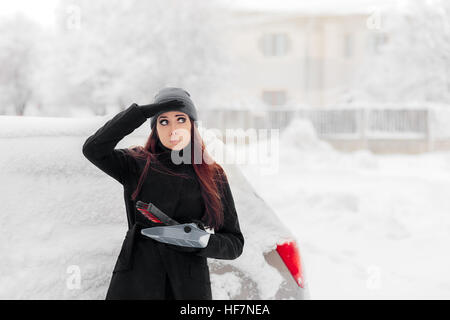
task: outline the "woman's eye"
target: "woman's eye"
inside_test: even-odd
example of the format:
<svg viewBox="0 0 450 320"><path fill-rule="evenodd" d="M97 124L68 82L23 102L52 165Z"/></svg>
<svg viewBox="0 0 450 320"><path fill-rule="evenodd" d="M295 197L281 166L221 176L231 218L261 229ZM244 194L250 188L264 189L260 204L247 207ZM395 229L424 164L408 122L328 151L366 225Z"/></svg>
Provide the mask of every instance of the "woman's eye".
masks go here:
<svg viewBox="0 0 450 320"><path fill-rule="evenodd" d="M186 118L184 117L181 117L176 119L179 121L177 122L184 123L186 122ZM162 125L167 125L168 121L167 119L163 119L162 121L161 119L159 123Z"/></svg>

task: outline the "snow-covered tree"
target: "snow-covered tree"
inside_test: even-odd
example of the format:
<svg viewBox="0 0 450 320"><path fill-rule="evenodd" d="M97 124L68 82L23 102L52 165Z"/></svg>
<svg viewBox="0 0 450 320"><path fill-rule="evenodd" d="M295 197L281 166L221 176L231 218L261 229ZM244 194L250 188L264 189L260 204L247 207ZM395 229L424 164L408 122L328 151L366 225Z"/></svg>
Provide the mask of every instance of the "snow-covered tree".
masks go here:
<svg viewBox="0 0 450 320"><path fill-rule="evenodd" d="M12 17L3 17L0 23L0 114L10 113L11 108L16 115L23 115L27 106L33 97L35 86L33 82L33 75L35 71L36 55L35 41L40 28L35 23L22 14L17 14Z"/></svg>
<svg viewBox="0 0 450 320"><path fill-rule="evenodd" d="M45 103L54 106L86 107L92 109L97 114L104 114L108 107L123 108L132 102L145 104L151 102L158 89L165 86L176 86L185 87L200 105L207 107L214 94L214 88L226 81L228 59L221 42L221 22L223 18L214 1L186 0L61 0L58 10L58 32L49 43L43 67L46 71L45 84L42 88L42 94L45 98Z"/></svg>
<svg viewBox="0 0 450 320"><path fill-rule="evenodd" d="M385 45L381 47L379 53L368 58L365 65L356 77L351 96L354 102L366 101L370 103L392 103L396 104L415 103L446 103L450 102L450 2L442 0L409 0L396 7L391 6L380 10L381 23L380 30L373 30L374 33L387 33L388 40Z"/></svg>

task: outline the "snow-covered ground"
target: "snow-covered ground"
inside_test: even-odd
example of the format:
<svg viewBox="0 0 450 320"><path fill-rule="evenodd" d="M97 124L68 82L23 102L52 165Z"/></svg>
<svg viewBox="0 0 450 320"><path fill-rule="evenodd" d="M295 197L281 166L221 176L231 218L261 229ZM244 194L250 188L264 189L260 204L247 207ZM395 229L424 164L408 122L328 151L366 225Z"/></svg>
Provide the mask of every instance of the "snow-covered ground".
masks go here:
<svg viewBox="0 0 450 320"><path fill-rule="evenodd" d="M450 195L450 153L437 153L418 155L374 155L365 151L344 154L334 150L327 144L317 139L309 123L297 120L281 134L279 171L272 175L261 175L257 166L246 166L244 172L256 189L297 237L304 260L312 298L334 299L423 298L450 298Z"/></svg>

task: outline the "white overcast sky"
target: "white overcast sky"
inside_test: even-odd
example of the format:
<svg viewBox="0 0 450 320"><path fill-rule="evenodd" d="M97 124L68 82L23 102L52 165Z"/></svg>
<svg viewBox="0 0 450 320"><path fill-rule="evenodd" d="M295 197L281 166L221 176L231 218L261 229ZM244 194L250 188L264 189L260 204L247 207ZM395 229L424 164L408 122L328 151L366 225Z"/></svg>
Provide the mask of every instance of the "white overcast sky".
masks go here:
<svg viewBox="0 0 450 320"><path fill-rule="evenodd" d="M237 8L246 8L275 11L280 10L294 10L313 13L332 11L337 11L350 12L354 10L358 11L365 10L372 10L378 6L383 6L389 4L406 2L409 0L338 0L317 0L313 1L309 0L221 0L229 6L233 6ZM54 10L59 0L0 0L0 20L3 15L10 15L16 12L22 12L41 23L49 26L54 25L55 20L54 15Z"/></svg>
<svg viewBox="0 0 450 320"><path fill-rule="evenodd" d="M0 0L0 17L13 14L17 12L22 12L31 18L32 18L45 25L54 25L54 10L58 1L59 0Z"/></svg>

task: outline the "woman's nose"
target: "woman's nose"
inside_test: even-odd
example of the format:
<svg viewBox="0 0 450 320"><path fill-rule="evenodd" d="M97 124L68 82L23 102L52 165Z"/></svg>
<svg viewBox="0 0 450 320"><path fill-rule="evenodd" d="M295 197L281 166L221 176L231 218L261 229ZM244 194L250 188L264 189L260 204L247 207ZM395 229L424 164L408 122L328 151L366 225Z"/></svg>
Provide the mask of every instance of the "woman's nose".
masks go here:
<svg viewBox="0 0 450 320"><path fill-rule="evenodd" d="M172 130L171 133L170 138L174 140L177 140L179 138L179 134L178 134L177 130Z"/></svg>
<svg viewBox="0 0 450 320"><path fill-rule="evenodd" d="M176 122L171 122L169 127L171 132L171 133L175 131L176 131L179 126Z"/></svg>
<svg viewBox="0 0 450 320"><path fill-rule="evenodd" d="M178 140L183 137L184 138L186 138L189 134L189 133L186 129L180 128L179 128L172 131L171 132L170 138L174 140Z"/></svg>

